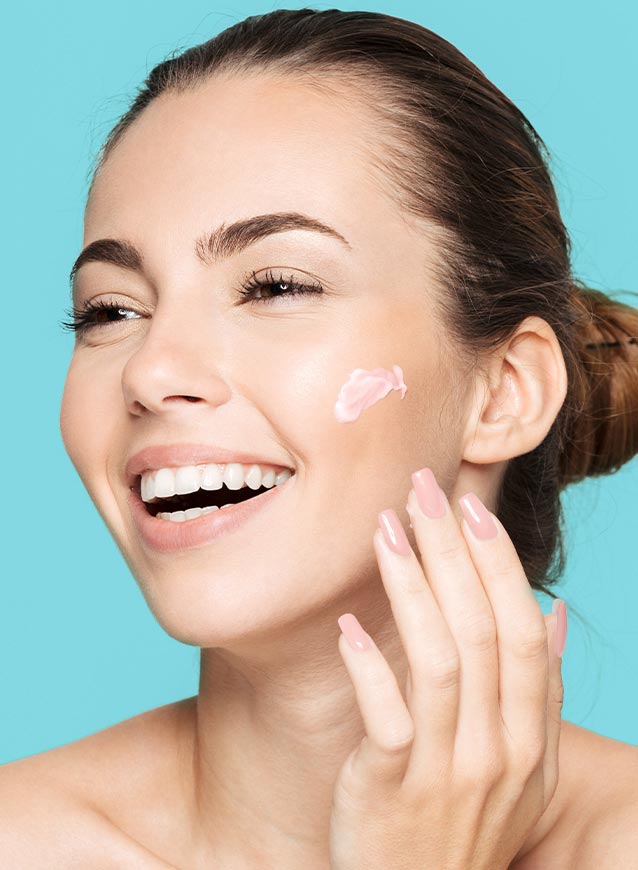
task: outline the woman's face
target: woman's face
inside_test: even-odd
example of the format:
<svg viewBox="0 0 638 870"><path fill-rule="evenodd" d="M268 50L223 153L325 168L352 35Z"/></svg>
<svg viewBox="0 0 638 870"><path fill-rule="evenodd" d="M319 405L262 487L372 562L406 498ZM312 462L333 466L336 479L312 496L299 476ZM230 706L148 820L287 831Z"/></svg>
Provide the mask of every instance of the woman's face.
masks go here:
<svg viewBox="0 0 638 870"><path fill-rule="evenodd" d="M102 238L124 239L140 250L143 265L137 270L97 260L81 266L75 278L74 305L110 300L128 311L111 322L100 321L78 336L66 380L61 409L61 433L70 458L134 574L153 613L170 635L197 646L223 645L234 636L278 630L364 590L378 570L371 542L379 511L392 506L408 526L405 508L412 470L432 465L443 483L459 467L461 431L448 431L450 372L442 367L441 346L446 341L433 315L432 245L383 193L364 154L374 143L374 128L362 110L295 83L263 77L216 79L193 92L160 97L143 112L114 150L97 179L87 208L83 246ZM223 446L232 452L254 454L296 472L275 499L237 528L190 548L161 551L144 542L132 517L125 467L130 456L149 445L172 445L184 442ZM194 240L238 219L294 211L333 226L348 244L326 233L297 229L270 234L225 257L197 257ZM393 390L350 423L337 422L333 410L340 389L354 368L401 367L408 392ZM258 280L283 280L323 287L324 292L245 302L238 291L252 272Z"/></svg>

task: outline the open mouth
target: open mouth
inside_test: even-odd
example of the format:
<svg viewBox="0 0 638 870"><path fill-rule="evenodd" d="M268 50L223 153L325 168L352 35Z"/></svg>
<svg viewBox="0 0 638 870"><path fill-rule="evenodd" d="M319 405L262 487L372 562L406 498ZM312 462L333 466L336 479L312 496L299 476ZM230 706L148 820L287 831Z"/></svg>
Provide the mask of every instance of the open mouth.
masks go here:
<svg viewBox="0 0 638 870"><path fill-rule="evenodd" d="M168 512L185 511L192 508L205 508L211 506L220 508L228 504L237 504L269 491L269 487L264 487L254 490L247 486L234 491L223 485L219 490L205 490L201 489L194 492L163 498L156 498L150 502L145 502L145 507L150 515L155 516L160 512Z"/></svg>

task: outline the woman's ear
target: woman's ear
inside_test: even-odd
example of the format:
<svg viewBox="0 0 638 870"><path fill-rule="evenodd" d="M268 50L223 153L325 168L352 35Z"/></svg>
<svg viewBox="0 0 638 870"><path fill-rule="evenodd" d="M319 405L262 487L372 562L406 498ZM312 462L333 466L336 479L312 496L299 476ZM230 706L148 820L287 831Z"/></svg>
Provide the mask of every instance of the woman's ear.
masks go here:
<svg viewBox="0 0 638 870"><path fill-rule="evenodd" d="M474 400L466 425L462 458L471 463L495 463L529 452L541 443L549 431L564 402L567 390L567 373L561 348L555 333L545 320L531 315L523 321L512 338L489 358L475 378Z"/></svg>

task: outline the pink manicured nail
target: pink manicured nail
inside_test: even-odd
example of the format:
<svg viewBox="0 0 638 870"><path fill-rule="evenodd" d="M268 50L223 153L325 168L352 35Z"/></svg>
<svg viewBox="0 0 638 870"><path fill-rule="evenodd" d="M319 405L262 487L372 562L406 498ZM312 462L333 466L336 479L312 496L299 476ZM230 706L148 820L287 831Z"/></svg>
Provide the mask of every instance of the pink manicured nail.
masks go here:
<svg viewBox="0 0 638 870"><path fill-rule="evenodd" d="M353 650L358 651L366 650L372 647L371 639L363 629L356 617L352 613L347 613L338 618L338 623L341 630Z"/></svg>
<svg viewBox="0 0 638 870"><path fill-rule="evenodd" d="M378 514L378 523L383 533L388 546L396 553L400 555L409 555L411 551L410 545L402 525L395 511L390 508Z"/></svg>
<svg viewBox="0 0 638 870"><path fill-rule="evenodd" d="M488 510L478 497L473 492L469 492L458 500L463 514L470 528L476 537L481 540L493 539L497 534L498 530Z"/></svg>
<svg viewBox="0 0 638 870"><path fill-rule="evenodd" d="M562 657L566 645L567 625L567 612L565 602L561 599L555 599L552 605L552 612L556 614L557 618L556 641L556 650L558 657Z"/></svg>
<svg viewBox="0 0 638 870"><path fill-rule="evenodd" d="M442 517L445 513L445 502L443 498L439 487L432 471L428 466L411 474L412 482L419 506L424 514L431 518L437 518Z"/></svg>

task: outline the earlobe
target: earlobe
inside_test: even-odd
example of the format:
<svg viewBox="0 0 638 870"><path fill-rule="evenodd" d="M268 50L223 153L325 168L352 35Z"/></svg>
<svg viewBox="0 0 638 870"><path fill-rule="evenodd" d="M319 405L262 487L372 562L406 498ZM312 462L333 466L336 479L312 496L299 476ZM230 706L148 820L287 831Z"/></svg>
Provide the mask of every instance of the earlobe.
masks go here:
<svg viewBox="0 0 638 870"><path fill-rule="evenodd" d="M543 319L529 316L508 343L504 354L502 347L487 364L487 379L484 371L477 375L476 401L467 422L465 448L463 457L466 461L480 464L500 462L531 451L544 440L564 402L567 390L567 376L563 355L555 333Z"/></svg>

